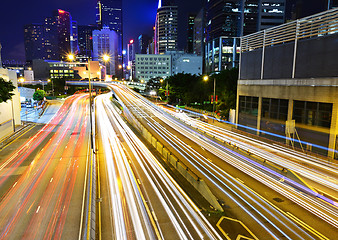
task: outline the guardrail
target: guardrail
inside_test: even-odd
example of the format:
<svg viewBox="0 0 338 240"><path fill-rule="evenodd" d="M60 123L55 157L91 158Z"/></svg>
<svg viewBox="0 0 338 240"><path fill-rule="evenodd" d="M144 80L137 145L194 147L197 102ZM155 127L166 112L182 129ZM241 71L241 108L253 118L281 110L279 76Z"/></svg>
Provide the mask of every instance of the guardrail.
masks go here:
<svg viewBox="0 0 338 240"><path fill-rule="evenodd" d="M241 52L252 51L256 49L261 48L268 46L277 45L295 41L301 39L324 36L326 35L338 33L338 7L330 10L323 12L291 22L278 26L266 29L265 30L248 35L241 38Z"/></svg>

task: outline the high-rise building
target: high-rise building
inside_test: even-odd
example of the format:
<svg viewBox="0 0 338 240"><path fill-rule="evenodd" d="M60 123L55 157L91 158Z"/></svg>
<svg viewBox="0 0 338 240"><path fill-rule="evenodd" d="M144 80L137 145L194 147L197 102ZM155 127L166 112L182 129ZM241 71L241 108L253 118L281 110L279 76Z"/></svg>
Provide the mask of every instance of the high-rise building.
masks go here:
<svg viewBox="0 0 338 240"><path fill-rule="evenodd" d="M151 41L151 39L148 35L144 34L141 34L138 38L138 53L142 54L146 54L147 53L147 49Z"/></svg>
<svg viewBox="0 0 338 240"><path fill-rule="evenodd" d="M258 30L262 30L282 24L285 22L285 14L286 0L262 0L261 7L260 25Z"/></svg>
<svg viewBox="0 0 338 240"><path fill-rule="evenodd" d="M194 28L193 33L194 31L193 48L193 53L199 56L204 56L204 39L205 19L205 8L202 8L196 16L194 20Z"/></svg>
<svg viewBox="0 0 338 240"><path fill-rule="evenodd" d="M155 54L162 54L168 51L177 51L177 33L178 11L178 7L174 5L172 1L163 1L159 0L156 18L155 29Z"/></svg>
<svg viewBox="0 0 338 240"><path fill-rule="evenodd" d="M220 71L229 68L238 66L239 60L239 37L247 35L256 32L260 30L276 26L285 22L285 0L209 0L206 4L206 21L205 36L206 40L205 53L205 69L207 72Z"/></svg>
<svg viewBox="0 0 338 240"><path fill-rule="evenodd" d="M105 64L105 65L107 69L107 74L110 75L116 75L118 72L118 51L117 53L118 46L118 34L113 30L111 30L107 27L103 27L102 30L94 30L93 33L93 60L95 61L99 61ZM102 58L106 54L110 56L110 57L109 61L105 63Z"/></svg>
<svg viewBox="0 0 338 240"><path fill-rule="evenodd" d="M117 33L118 37L118 59L119 65L122 65L122 61L123 39L123 35L122 12L122 0L97 0L96 15L96 22L98 26L99 29L101 29L105 26L109 28L110 30L114 30ZM122 77L122 70L120 74Z"/></svg>
<svg viewBox="0 0 338 240"><path fill-rule="evenodd" d="M79 53L78 36L78 28L77 21L72 21L71 28L71 32L72 30L70 38L71 42L71 51L73 54L77 54Z"/></svg>
<svg viewBox="0 0 338 240"><path fill-rule="evenodd" d="M188 19L187 37L187 43L186 52L189 53L193 53L194 49L194 24L196 16L196 14L189 14Z"/></svg>
<svg viewBox="0 0 338 240"><path fill-rule="evenodd" d="M30 62L34 59L44 59L45 57L45 52L46 54L45 47L44 28L42 24L29 24L24 26L24 42L25 48L26 62Z"/></svg>
<svg viewBox="0 0 338 240"><path fill-rule="evenodd" d="M78 43L77 22L72 20L70 13L60 9L56 9L53 13L51 17L45 17L43 24L33 24L25 25L24 32L25 48L26 56L26 60L30 62L34 59L65 60L67 57L67 55L71 53L76 54L78 51Z"/></svg>
<svg viewBox="0 0 338 240"><path fill-rule="evenodd" d="M65 10L58 9L53 12L53 20L56 21L56 29L58 45L59 58L62 60L67 59L67 55L72 52L71 44L72 28L72 18L69 12L63 11Z"/></svg>
<svg viewBox="0 0 338 240"><path fill-rule="evenodd" d="M77 56L77 57L81 58L79 60L83 59L83 61L88 61L86 60L91 59L93 50L93 39L92 34L94 30L97 30L97 27L94 25L79 25L78 28L78 38L79 52Z"/></svg>

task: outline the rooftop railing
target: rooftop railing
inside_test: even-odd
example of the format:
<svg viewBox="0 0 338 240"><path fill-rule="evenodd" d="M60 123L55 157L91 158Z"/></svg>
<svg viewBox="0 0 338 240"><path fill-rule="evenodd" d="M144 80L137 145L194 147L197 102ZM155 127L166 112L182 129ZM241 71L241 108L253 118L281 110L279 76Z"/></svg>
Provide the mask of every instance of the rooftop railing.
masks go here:
<svg viewBox="0 0 338 240"><path fill-rule="evenodd" d="M283 44L301 39L325 36L325 35L334 34L338 32L338 7L330 10L294 21L278 26L267 29L245 36L241 38L241 52L250 51L268 46Z"/></svg>

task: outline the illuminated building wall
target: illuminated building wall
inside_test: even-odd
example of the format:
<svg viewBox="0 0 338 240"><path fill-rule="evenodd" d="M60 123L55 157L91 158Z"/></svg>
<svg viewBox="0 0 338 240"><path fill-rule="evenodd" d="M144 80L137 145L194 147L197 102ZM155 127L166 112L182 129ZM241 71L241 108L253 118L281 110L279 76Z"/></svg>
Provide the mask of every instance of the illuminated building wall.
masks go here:
<svg viewBox="0 0 338 240"><path fill-rule="evenodd" d="M93 60L95 61L99 61L105 65L107 69L107 74L110 75L114 75L116 76L118 69L118 35L115 31L111 30L107 27L103 27L103 29L101 30L94 30L93 33ZM102 56L106 54L110 55L110 60L106 63L103 62L102 57Z"/></svg>
<svg viewBox="0 0 338 240"><path fill-rule="evenodd" d="M178 8L177 6L173 6L171 2L170 3L162 2L160 0L158 8L156 17L155 30L155 54L162 54L168 51L177 51L177 28Z"/></svg>

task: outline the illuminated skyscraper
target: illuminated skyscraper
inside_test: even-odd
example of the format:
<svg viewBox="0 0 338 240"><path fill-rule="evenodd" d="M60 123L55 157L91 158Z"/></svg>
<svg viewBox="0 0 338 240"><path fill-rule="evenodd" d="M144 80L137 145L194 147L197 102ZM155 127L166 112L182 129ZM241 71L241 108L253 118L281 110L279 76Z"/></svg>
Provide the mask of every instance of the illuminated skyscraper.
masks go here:
<svg viewBox="0 0 338 240"><path fill-rule="evenodd" d="M99 29L101 29L106 26L111 30L113 30L117 33L118 37L118 54L117 58L118 58L119 65L122 65L122 59L123 39L123 35L122 12L122 0L97 0L96 15L96 22ZM119 74L122 74L122 70L121 73Z"/></svg>
<svg viewBox="0 0 338 240"><path fill-rule="evenodd" d="M105 55L110 55L110 59L107 63L103 63L106 65L107 69L107 74L110 75L114 75L116 76L118 68L117 57L117 52L118 36L116 32L112 30L111 30L107 27L103 27L103 29L101 30L94 30L93 33L93 60L103 62L102 56Z"/></svg>
<svg viewBox="0 0 338 240"><path fill-rule="evenodd" d="M155 54L162 54L168 51L177 51L177 37L178 7L174 5L172 1L163 1L159 0L158 8L156 17L155 30Z"/></svg>

